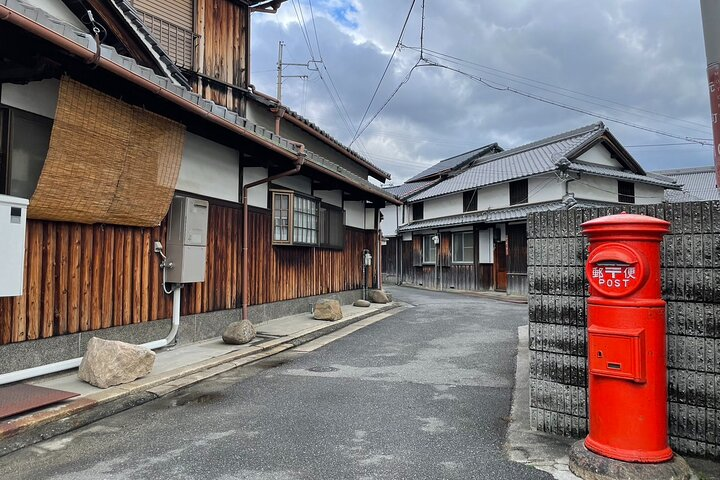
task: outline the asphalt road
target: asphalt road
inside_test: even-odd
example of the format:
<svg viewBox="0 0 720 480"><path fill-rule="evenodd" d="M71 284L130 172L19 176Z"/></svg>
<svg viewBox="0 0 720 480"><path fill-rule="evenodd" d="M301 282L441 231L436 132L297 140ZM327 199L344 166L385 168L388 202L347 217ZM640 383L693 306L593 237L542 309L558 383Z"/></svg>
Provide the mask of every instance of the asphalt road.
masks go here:
<svg viewBox="0 0 720 480"><path fill-rule="evenodd" d="M261 479L503 479L552 478L543 472L506 460L503 446L511 402L518 326L527 322L526 306L481 299L475 297L394 287L395 298L415 306L308 353L288 352L233 371L50 440L0 458L0 479L15 479Z"/></svg>

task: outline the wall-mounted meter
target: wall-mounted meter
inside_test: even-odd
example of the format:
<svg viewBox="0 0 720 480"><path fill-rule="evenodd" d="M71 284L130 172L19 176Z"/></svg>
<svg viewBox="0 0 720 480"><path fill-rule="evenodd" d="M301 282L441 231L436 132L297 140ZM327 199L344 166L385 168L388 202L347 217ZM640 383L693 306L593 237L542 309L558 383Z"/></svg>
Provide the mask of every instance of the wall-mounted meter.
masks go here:
<svg viewBox="0 0 720 480"><path fill-rule="evenodd" d="M26 225L26 215L28 200L4 195L0 195L0 253L0 293L0 297L11 296L19 296L23 294L23 284Z"/></svg>
<svg viewBox="0 0 720 480"><path fill-rule="evenodd" d="M167 269L167 275L166 282L171 283L190 283L201 282L205 281L207 235L208 215L209 205L207 201L181 196L175 196L172 202L168 220L167 243L167 262L171 263L172 267Z"/></svg>
<svg viewBox="0 0 720 480"><path fill-rule="evenodd" d="M372 254L367 250L365 250L363 254L363 265L367 267L371 266L372 264Z"/></svg>

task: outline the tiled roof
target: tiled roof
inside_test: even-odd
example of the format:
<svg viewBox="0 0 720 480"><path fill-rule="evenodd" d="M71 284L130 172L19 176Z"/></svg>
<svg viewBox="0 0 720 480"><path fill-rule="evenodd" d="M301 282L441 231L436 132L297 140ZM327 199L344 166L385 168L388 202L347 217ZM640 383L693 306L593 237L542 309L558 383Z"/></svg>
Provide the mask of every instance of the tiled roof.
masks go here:
<svg viewBox="0 0 720 480"><path fill-rule="evenodd" d="M562 201L556 202L550 202L518 206L492 210L471 212L453 216L428 219L417 221L398 227L398 232L404 232L437 228L459 226L467 224L484 223L491 223L515 220L526 218L529 213L558 210L568 207Z"/></svg>
<svg viewBox="0 0 720 480"><path fill-rule="evenodd" d="M720 193L716 187L715 167L711 166L699 167L657 171L652 173L658 174L675 179L678 183L683 185L682 191L665 190L665 200L669 202L680 202L714 200L720 200Z"/></svg>
<svg viewBox="0 0 720 480"><path fill-rule="evenodd" d="M424 170L411 178L406 182L416 182L446 172L454 170L490 152L503 151L496 142L447 159L443 160Z"/></svg>
<svg viewBox="0 0 720 480"><path fill-rule="evenodd" d="M221 123L233 124L262 141L268 141L292 154L297 154L296 147L289 141L239 115L235 112L206 99L199 95L173 83L166 77L158 75L151 69L140 65L132 58L120 55L114 48L101 43L101 57L155 84L162 90L193 103L206 111L208 116L218 117ZM92 36L52 16L43 10L27 4L20 0L0 0L0 4L35 22L43 27L56 33L92 52L96 51L96 43ZM389 200L395 198L378 186L317 154L306 150L305 163L311 163L316 170L325 170L343 176L349 185L353 185L364 190L369 190L378 196Z"/></svg>
<svg viewBox="0 0 720 480"><path fill-rule="evenodd" d="M580 146L602 135L604 128L603 123L598 123L562 134L492 155L487 157L483 163L468 170L412 197L409 201L414 201L457 192L552 171L556 169L556 160L569 154Z"/></svg>
<svg viewBox="0 0 720 480"><path fill-rule="evenodd" d="M569 203L558 201L521 205L490 210L464 213L459 215L421 220L397 227L398 232L405 232L438 228L443 228L480 223L497 223L525 219L531 213L588 207L593 207L613 205L622 205L611 202L605 202L580 200Z"/></svg>
<svg viewBox="0 0 720 480"><path fill-rule="evenodd" d="M412 202L523 178L558 170L558 161L562 159L569 160L568 170L595 174L614 178L625 179L672 188L677 188L676 184L670 180L664 180L657 176L648 176L597 165L573 161L573 157L609 132L601 121L593 124L486 157L481 164L467 170L409 198L408 201Z"/></svg>
<svg viewBox="0 0 720 480"><path fill-rule="evenodd" d="M430 180L430 181L406 183L396 186L384 187L384 190L396 196L397 198L402 199L406 198L438 182L435 180Z"/></svg>

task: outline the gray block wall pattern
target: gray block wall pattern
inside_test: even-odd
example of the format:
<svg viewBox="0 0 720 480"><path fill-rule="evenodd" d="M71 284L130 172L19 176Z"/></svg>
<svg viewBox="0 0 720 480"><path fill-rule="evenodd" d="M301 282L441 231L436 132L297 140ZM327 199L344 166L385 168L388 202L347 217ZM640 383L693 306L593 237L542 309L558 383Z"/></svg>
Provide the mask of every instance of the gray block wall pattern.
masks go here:
<svg viewBox="0 0 720 480"><path fill-rule="evenodd" d="M528 264L530 336L530 405L531 424L536 430L576 438L585 437L588 429L586 305L588 283L584 273L588 242L581 234L581 224L590 219L622 212L643 214L671 221L671 234L665 237L662 246L662 291L667 304L667 342L669 431L671 447L678 453L720 459L720 202L695 202L638 206L619 206L536 213L528 216Z"/></svg>

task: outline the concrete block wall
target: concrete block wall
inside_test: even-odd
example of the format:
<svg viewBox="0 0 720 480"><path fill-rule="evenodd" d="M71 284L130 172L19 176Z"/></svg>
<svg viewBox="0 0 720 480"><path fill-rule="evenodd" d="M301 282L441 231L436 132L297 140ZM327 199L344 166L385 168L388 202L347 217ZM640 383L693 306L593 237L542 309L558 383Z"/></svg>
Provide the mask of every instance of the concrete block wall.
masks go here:
<svg viewBox="0 0 720 480"><path fill-rule="evenodd" d="M579 439L587 434L587 366L586 303L588 284L584 272L584 263L587 256L587 242L580 233L582 223L591 219L624 211L662 218L671 222L671 234L665 237L662 250L663 295L667 303L667 333L669 424L671 446L680 453L720 459L720 202L696 202L692 203L594 208L532 214L528 219L528 264L530 335L530 411L533 429Z"/></svg>

